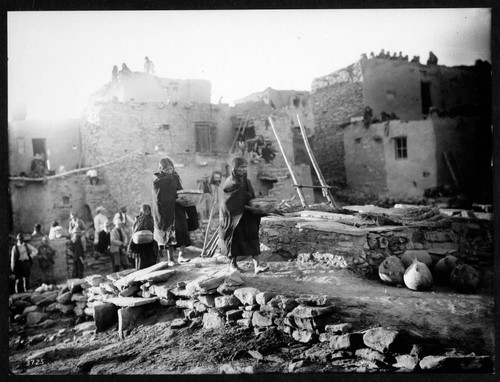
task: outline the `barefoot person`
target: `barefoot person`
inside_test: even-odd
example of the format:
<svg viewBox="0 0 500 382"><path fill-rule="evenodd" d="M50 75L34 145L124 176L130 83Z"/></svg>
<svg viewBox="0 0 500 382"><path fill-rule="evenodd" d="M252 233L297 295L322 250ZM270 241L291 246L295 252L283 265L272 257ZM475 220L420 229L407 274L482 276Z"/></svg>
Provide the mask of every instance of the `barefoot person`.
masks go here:
<svg viewBox="0 0 500 382"><path fill-rule="evenodd" d="M222 198L220 208L220 221L219 244L222 254L227 256L231 260L230 269L235 270L242 271L237 264L237 257L244 256L253 256L254 272L258 273L266 271L268 267L260 266L258 258L260 252L259 231L260 221L261 217L253 214L243 208L248 204L250 200L255 198L254 191L250 182L247 178L247 161L243 158L237 157L232 160L232 173L227 179L224 185Z"/></svg>
<svg viewBox="0 0 500 382"><path fill-rule="evenodd" d="M161 257L166 253L168 266L174 266L174 251L176 247L180 248L178 259L179 262L185 262L183 255L185 246L191 245L185 212L183 207L176 203L177 195L177 190L182 189L180 178L174 168L173 162L167 158L163 158L159 164L159 171L153 175L157 176L153 183L153 201L152 205L154 222L154 239L158 244Z"/></svg>

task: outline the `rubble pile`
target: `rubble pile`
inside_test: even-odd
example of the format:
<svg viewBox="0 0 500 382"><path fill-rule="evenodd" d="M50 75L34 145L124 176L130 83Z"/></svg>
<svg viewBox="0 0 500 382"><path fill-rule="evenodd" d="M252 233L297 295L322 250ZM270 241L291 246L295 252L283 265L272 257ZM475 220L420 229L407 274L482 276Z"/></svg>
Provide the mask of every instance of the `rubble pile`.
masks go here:
<svg viewBox="0 0 500 382"><path fill-rule="evenodd" d="M79 317L81 321L89 321L86 329L101 332L117 325L119 338L124 339L133 330L146 330L144 324L137 328L138 323L154 314L168 315L171 330L187 327L202 330L220 329L233 327L253 331L257 338L271 331L278 331L287 335L303 347L288 366L288 372L308 372L310 366L316 363L327 363L330 371L348 371L361 372L384 371L421 372L431 371L476 372L492 371L492 362L490 356L479 356L441 348L437 345L404 331L381 327L374 327L355 331L355 323L340 321L338 307L325 295L301 295L293 297L244 286L245 282L240 273L219 271L191 280L179 281L180 271L166 267L166 261L142 270L128 270L106 276L95 275L80 279L69 280L62 288L44 285L32 293L13 295L9 302L12 318L29 326L49 327L55 325L56 311L66 318ZM253 358L260 356L254 352Z"/></svg>

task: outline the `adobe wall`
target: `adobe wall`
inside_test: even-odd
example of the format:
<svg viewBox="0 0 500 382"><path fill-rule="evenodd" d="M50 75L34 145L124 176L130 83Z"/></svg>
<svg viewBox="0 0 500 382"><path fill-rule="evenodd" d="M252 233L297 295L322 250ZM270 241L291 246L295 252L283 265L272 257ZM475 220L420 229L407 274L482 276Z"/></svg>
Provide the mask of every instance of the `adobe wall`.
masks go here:
<svg viewBox="0 0 500 382"><path fill-rule="evenodd" d="M11 176L15 176L22 172L29 173L32 159L33 159L33 148L32 139L45 139L46 148L51 169L57 171L62 164L67 171L76 168L79 162L81 154L80 135L80 127L81 121L77 119L66 119L51 121L34 120L12 121L8 123L9 155L9 172ZM22 138L24 142L24 152L20 154L18 146L18 139Z"/></svg>
<svg viewBox="0 0 500 382"><path fill-rule="evenodd" d="M458 117L453 118L432 116L432 121L434 128L436 139L436 146L435 159L437 163L437 176L439 185L455 185L449 169L443 156L444 151L451 154L450 158L456 165L454 167L459 183L461 192L464 192L476 199L480 200L488 190L491 190L491 136L485 136L484 131L484 127L482 128L478 119L474 118Z"/></svg>
<svg viewBox="0 0 500 382"><path fill-rule="evenodd" d="M68 176L70 177L53 179L45 182L11 181L10 188L13 216L13 228L14 232L21 231L25 233L31 233L35 224L39 222L42 226L42 232L48 234L53 220L58 220L63 227L67 228L69 219L69 212L74 211L82 217L86 214L85 184L86 179L78 176ZM66 205L64 197L69 198Z"/></svg>
<svg viewBox="0 0 500 382"><path fill-rule="evenodd" d="M347 184L349 188L365 193L400 198L422 197L426 188L435 187L437 183L436 156L435 151L436 139L432 121L429 120L404 122L397 120L376 124L372 124L367 128L360 122L352 124L344 129L345 160ZM395 137L406 136L408 158L397 159L395 151Z"/></svg>
<svg viewBox="0 0 500 382"><path fill-rule="evenodd" d="M484 102L488 94L480 94L489 91L487 86L488 80L482 70L477 67L449 67L437 65L425 65L397 60L375 59L360 60L363 74L363 91L364 105L373 108L373 115L380 118L380 112L395 113L397 117L403 120L421 120L428 112L422 110L421 82L428 82L430 87L430 94L431 106L437 107L444 111L457 111L462 107L469 107L480 102Z"/></svg>

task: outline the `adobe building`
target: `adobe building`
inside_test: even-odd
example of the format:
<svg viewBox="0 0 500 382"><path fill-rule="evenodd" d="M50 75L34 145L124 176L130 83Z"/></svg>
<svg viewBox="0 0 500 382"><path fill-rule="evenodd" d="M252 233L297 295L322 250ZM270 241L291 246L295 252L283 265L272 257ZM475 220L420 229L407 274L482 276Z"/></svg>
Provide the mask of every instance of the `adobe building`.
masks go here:
<svg viewBox="0 0 500 382"><path fill-rule="evenodd" d="M17 118L8 123L9 155L9 173L11 177L9 188L12 206L11 226L14 231L21 230L25 231L32 230L34 224L38 223L42 224L42 232L49 233L51 220L57 220L62 224L66 224L71 210L76 209L82 216L85 211L85 189L80 178L70 177L57 177L49 181L41 177L33 179L32 162L35 156L41 156L45 169L45 177L51 177L61 173L76 169L82 160L80 129L80 119L68 119L51 121L33 120L26 120Z"/></svg>
<svg viewBox="0 0 500 382"><path fill-rule="evenodd" d="M234 149L239 127L245 122L245 137L250 140L261 134L270 140L275 140L267 120L272 115L276 128L293 163L294 154L292 144L289 114L276 110L265 104L263 108L243 107L239 105L233 108L226 104L210 104L210 83L202 80L175 81L178 90L173 90L172 80L159 78L145 73L132 72L105 85L100 91L93 95L85 112L81 133L84 166L93 166L110 162L101 169L102 184L89 190L101 194L105 188L116 202L114 208L124 205L133 216L137 213L141 204L151 202L153 173L157 171L159 160L165 156L172 159L182 180L184 189L199 189L203 179L211 178L214 173L222 174L222 182L229 174L229 165L231 157L238 154ZM281 176L274 176L271 182L261 175L260 166L251 164L249 168L249 177L254 187L257 197L271 196L282 199L291 197L295 193L288 175L283 173L284 163L279 152L271 167L278 168ZM310 168L303 165L297 168L296 173L304 184L310 184ZM210 203L201 203L196 207L202 218L208 216ZM102 198L87 194L89 208L93 211ZM274 195L270 191L276 183L281 186L274 188ZM217 192L216 187L212 185L213 194Z"/></svg>
<svg viewBox="0 0 500 382"><path fill-rule="evenodd" d="M479 61L473 66L450 67L379 58L363 59L349 66L313 81L311 97L315 123L315 135L314 140L317 159L328 182L346 189L380 197L390 197L402 200L423 197L426 191L449 185L457 193L465 194L476 201L487 202L491 200L491 70L488 63Z"/></svg>

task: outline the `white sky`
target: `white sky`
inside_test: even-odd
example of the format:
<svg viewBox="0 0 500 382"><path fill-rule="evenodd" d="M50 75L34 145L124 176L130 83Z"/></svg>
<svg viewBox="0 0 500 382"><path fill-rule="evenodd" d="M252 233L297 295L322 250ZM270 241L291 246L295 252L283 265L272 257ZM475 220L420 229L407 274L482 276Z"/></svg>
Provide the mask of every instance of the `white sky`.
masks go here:
<svg viewBox="0 0 500 382"><path fill-rule="evenodd" d="M313 79L331 73L356 61L362 53L378 52L382 49L401 52L411 57L419 54L421 63L425 63L431 49L443 66L472 65L477 58L491 62L490 42L491 16L489 9L333 10L308 10L176 11L110 11L8 12L8 93L9 115L13 105L22 102L27 103L28 119L79 117L89 96L111 80L112 65L120 67L124 61L132 71L142 71L145 55L155 63L157 76L184 79L208 79L212 85L212 102L216 103L222 95L225 104L266 88L309 90Z"/></svg>

